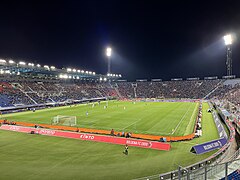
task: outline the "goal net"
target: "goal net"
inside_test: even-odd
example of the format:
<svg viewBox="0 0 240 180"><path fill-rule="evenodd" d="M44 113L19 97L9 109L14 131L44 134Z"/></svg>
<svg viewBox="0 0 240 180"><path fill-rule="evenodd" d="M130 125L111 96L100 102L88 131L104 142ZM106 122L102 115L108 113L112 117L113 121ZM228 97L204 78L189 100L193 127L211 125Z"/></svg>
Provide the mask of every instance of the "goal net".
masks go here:
<svg viewBox="0 0 240 180"><path fill-rule="evenodd" d="M60 115L53 117L52 123L50 124L54 125L58 125L71 126L76 126L77 124L76 120L76 116L65 116Z"/></svg>

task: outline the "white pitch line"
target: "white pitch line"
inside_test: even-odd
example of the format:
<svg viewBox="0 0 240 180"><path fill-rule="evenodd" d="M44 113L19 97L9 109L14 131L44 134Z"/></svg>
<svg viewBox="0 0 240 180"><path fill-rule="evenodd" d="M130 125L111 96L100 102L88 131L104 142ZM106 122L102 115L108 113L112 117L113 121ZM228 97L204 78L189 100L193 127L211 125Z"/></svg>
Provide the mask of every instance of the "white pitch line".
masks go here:
<svg viewBox="0 0 240 180"><path fill-rule="evenodd" d="M159 175L161 174L157 174L155 175L147 176L133 179L131 180L140 180L153 179L159 179Z"/></svg>
<svg viewBox="0 0 240 180"><path fill-rule="evenodd" d="M122 128L125 129L130 126L137 123L138 122L142 120L143 119L138 119L140 120L135 121L129 125L128 125Z"/></svg>
<svg viewBox="0 0 240 180"><path fill-rule="evenodd" d="M189 110L191 106L191 103L189 107L188 108L188 109L184 115L181 119L179 123L178 123L176 127L172 133L173 135L177 129L185 117Z"/></svg>
<svg viewBox="0 0 240 180"><path fill-rule="evenodd" d="M188 129L189 126L194 114L195 114L195 110L196 112L198 105L197 107L198 103L197 103L195 107L194 112L193 112L189 122L186 129Z"/></svg>
<svg viewBox="0 0 240 180"><path fill-rule="evenodd" d="M187 144L194 145L194 146L198 144L196 143L192 143L187 141L183 141L182 143Z"/></svg>

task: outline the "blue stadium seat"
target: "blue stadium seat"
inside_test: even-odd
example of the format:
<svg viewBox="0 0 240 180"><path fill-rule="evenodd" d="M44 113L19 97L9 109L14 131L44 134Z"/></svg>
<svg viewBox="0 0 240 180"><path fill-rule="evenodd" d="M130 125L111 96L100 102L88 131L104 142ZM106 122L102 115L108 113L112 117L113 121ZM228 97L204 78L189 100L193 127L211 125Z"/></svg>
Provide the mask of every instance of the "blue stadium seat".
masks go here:
<svg viewBox="0 0 240 180"><path fill-rule="evenodd" d="M237 170L228 175L228 179L231 180L240 180L240 169ZM223 180L225 180L225 178L220 179Z"/></svg>

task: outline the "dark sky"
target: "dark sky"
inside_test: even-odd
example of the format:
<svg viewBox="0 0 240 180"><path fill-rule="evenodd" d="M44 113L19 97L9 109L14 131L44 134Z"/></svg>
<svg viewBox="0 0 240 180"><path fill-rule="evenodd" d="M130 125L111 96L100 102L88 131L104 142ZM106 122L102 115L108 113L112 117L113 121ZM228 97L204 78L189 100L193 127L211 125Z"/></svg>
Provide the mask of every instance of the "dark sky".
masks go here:
<svg viewBox="0 0 240 180"><path fill-rule="evenodd" d="M75 1L68 0L64 1L31 1L27 2L21 1L0 3L0 57L6 59L23 60L41 64L53 65L59 68L64 67L73 67L95 71L102 74L106 74L107 68L107 61L105 55L105 50L106 46L111 45L113 49L114 53L112 57L112 73L122 73L124 78L131 80L143 78L161 78L165 80L180 77L184 78L188 77L221 76L226 75L225 60L225 48L222 36L229 32L234 33L236 38L233 47L233 74L240 76L240 28L240 1L198 1L194 0L190 1L152 1L148 0L128 1L112 1L95 0Z"/></svg>

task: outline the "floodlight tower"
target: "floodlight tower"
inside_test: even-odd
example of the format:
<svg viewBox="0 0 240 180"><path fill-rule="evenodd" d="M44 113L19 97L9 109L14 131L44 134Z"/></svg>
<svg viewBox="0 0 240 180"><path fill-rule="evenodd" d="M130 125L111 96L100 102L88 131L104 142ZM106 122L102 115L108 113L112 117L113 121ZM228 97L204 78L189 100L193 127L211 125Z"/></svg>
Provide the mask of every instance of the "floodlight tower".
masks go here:
<svg viewBox="0 0 240 180"><path fill-rule="evenodd" d="M106 51L106 55L108 59L108 69L107 73L110 74L111 72L111 66L110 68L111 59L112 49L109 47L107 47Z"/></svg>
<svg viewBox="0 0 240 180"><path fill-rule="evenodd" d="M227 76L232 76L232 38L231 34L227 34L229 35L226 35L223 37L225 42L225 44L227 48L227 52L226 57L227 57L226 61L227 71Z"/></svg>

